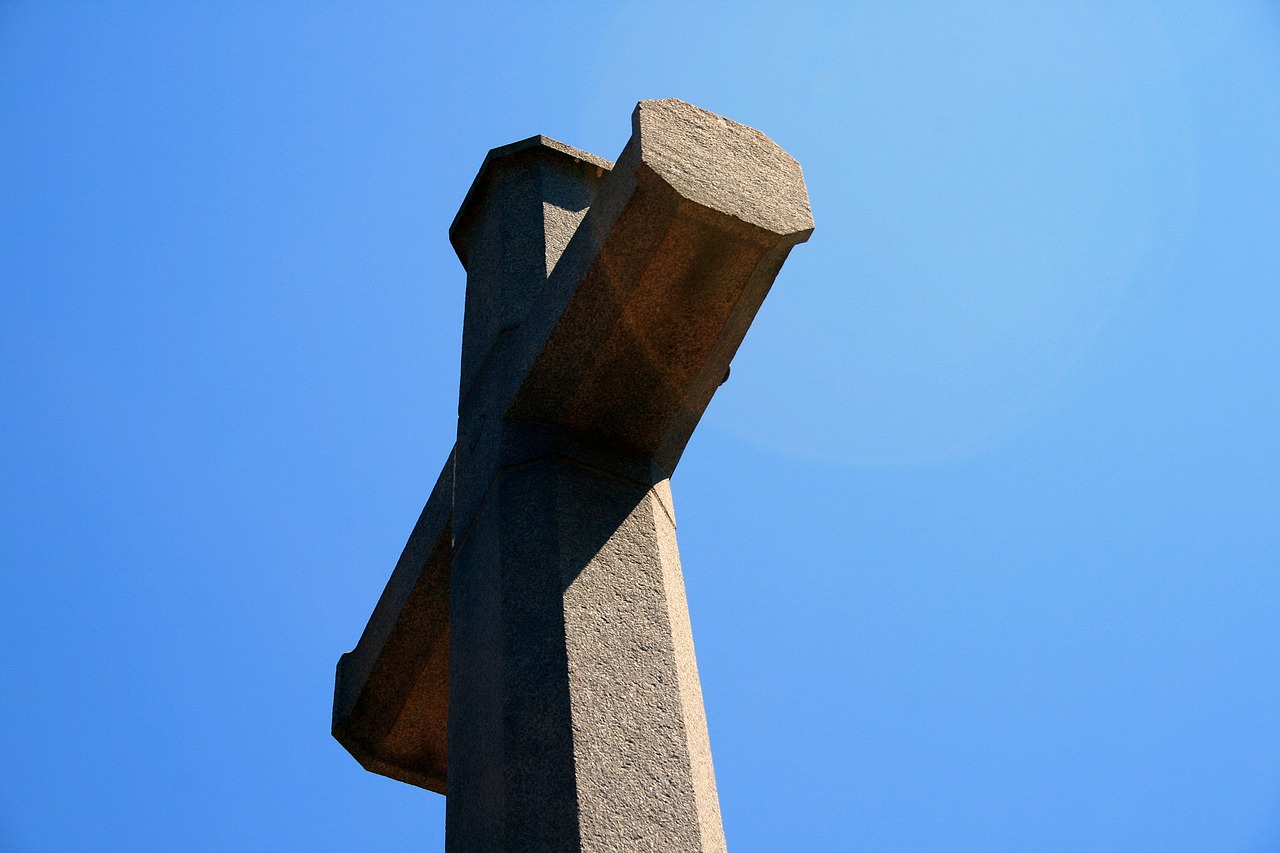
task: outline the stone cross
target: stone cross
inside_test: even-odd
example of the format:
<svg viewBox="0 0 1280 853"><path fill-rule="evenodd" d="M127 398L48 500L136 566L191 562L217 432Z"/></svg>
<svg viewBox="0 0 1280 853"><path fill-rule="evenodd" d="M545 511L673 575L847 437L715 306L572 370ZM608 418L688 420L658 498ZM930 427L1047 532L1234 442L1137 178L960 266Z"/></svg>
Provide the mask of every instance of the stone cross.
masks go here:
<svg viewBox="0 0 1280 853"><path fill-rule="evenodd" d="M677 100L641 101L632 116L633 133L615 165L540 135L489 152L448 233L467 274L457 441L358 644L338 663L332 733L366 769L447 795L446 848L450 851L724 850L725 845L676 540L669 477L789 251L813 231L807 194L798 163L762 133Z"/></svg>

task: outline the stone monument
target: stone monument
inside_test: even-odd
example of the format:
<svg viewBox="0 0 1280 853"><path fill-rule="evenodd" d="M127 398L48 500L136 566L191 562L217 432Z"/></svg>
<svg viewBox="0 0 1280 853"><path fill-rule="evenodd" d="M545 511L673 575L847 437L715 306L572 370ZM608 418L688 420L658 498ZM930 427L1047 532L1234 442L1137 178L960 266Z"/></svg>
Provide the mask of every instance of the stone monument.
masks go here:
<svg viewBox="0 0 1280 853"><path fill-rule="evenodd" d="M467 274L457 441L359 642L338 663L332 733L366 769L446 795L446 848L450 851L711 851L725 846L677 546L669 477L790 249L809 237L813 224L800 166L779 147L755 130L670 98L638 104L631 137L615 164L539 135L489 152L448 233Z"/></svg>

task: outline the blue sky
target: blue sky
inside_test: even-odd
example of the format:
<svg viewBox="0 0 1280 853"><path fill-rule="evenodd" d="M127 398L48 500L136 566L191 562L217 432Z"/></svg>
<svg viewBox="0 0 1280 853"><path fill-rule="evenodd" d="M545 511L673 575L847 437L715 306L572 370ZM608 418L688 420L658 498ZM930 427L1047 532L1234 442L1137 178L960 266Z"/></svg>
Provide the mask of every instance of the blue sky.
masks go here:
<svg viewBox="0 0 1280 853"><path fill-rule="evenodd" d="M727 837L733 851L1273 851L1280 848L1280 12L1263 3L667 4L7 4L0 6L0 621L5 688L0 693L0 850L441 850L444 798L365 773L328 735L334 662L356 640L453 440L464 279L445 231L487 149L540 132L612 159L625 141L635 100L676 96L766 131L804 166L818 229L785 267L673 479L686 577Z"/></svg>

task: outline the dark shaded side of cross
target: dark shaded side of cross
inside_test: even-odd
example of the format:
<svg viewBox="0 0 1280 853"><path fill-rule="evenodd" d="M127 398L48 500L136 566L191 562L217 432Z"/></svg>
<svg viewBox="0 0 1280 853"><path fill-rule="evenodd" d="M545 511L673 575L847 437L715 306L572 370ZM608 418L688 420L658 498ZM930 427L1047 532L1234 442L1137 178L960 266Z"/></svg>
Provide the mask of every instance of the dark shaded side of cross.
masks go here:
<svg viewBox="0 0 1280 853"><path fill-rule="evenodd" d="M762 133L677 100L641 101L633 115L633 132L616 165L541 136L490 151L449 232L467 276L457 442L356 648L338 662L333 734L367 769L447 795L447 850L723 850L725 844L675 534L669 477L789 251L813 231L807 193L798 163Z"/></svg>

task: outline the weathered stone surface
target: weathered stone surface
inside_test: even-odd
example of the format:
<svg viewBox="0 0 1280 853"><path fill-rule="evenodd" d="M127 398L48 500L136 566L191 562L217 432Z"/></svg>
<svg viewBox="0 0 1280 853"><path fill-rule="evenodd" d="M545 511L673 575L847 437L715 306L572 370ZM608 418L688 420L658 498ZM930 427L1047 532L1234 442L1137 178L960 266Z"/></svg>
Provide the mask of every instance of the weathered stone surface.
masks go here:
<svg viewBox="0 0 1280 853"><path fill-rule="evenodd" d="M580 436L651 457L671 473L791 247L807 239L814 226L799 165L762 133L676 100L641 102L633 116L633 135L548 280L549 298L535 305L527 326L530 343L519 349L530 361L507 418L556 423Z"/></svg>
<svg viewBox="0 0 1280 853"><path fill-rule="evenodd" d="M540 136L491 151L449 232L468 275L457 445L358 647L339 662L334 734L369 769L448 794L448 850L724 850L724 841L679 560L668 478L790 248L808 237L813 225L799 165L761 133L681 102L642 101L633 116L633 134L616 165Z"/></svg>
<svg viewBox="0 0 1280 853"><path fill-rule="evenodd" d="M494 350L513 329L519 327L534 305L545 298L547 277L580 224L604 175L613 166L607 161L540 135L492 150L485 159L449 231L450 240L467 270L466 310L464 316L464 345L460 390L460 409L465 403L484 360L505 354Z"/></svg>
<svg viewBox="0 0 1280 853"><path fill-rule="evenodd" d="M451 453L356 648L340 657L337 672L332 729L334 737L368 770L445 794L449 583L451 570L452 533L451 516L454 458Z"/></svg>
<svg viewBox="0 0 1280 853"><path fill-rule="evenodd" d="M484 504L456 553L452 624L457 638L451 650L450 747L448 834L450 849L632 850L637 831L657 850L722 850L722 831L675 539L668 481L630 478L641 466L631 459L610 460L601 452L578 455L568 442L545 456L502 470L490 485Z"/></svg>

